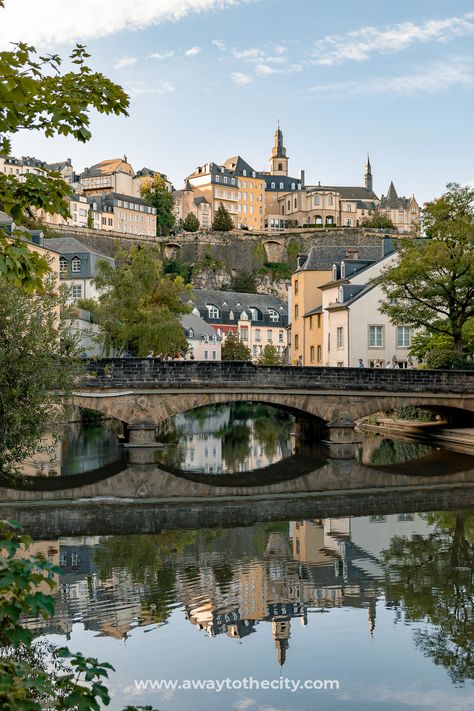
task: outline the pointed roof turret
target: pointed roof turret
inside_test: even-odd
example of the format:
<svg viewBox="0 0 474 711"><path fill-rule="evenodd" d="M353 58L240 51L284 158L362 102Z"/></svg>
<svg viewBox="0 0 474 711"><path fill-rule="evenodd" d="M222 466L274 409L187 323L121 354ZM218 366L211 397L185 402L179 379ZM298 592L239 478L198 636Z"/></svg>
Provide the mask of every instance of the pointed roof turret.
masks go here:
<svg viewBox="0 0 474 711"><path fill-rule="evenodd" d="M184 191L193 191L193 188L188 178L185 180Z"/></svg>
<svg viewBox="0 0 474 711"><path fill-rule="evenodd" d="M398 207L399 198L396 190L394 186L393 181L391 181L386 197L386 201L389 207L394 209Z"/></svg>

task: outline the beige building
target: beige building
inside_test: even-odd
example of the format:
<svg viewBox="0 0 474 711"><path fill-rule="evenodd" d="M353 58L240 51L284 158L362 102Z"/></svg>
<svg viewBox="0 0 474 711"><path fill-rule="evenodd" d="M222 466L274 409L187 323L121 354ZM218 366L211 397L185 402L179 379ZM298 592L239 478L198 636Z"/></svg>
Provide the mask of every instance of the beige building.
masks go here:
<svg viewBox="0 0 474 711"><path fill-rule="evenodd" d="M213 218L212 204L208 200L205 193L198 188L192 186L189 180L185 180L185 185L183 189L173 191L174 205L174 212L177 224L180 220L184 220L189 214L194 214L198 220L201 229L206 230L211 229Z"/></svg>

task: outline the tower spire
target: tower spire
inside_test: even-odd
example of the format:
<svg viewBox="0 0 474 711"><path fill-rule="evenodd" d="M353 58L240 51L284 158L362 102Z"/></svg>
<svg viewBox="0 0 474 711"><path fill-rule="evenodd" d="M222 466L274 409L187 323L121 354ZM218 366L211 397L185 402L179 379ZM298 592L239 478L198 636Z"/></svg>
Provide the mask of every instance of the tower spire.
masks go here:
<svg viewBox="0 0 474 711"><path fill-rule="evenodd" d="M279 119L277 119L277 128L274 135L274 143L271 154L270 161L270 174L275 175L281 175L288 176L288 158L286 154L286 149L283 142L283 134L280 127Z"/></svg>
<svg viewBox="0 0 474 711"><path fill-rule="evenodd" d="M367 153L367 159L365 167L364 176L364 180L365 188L369 191L373 191L373 178L371 168L369 153Z"/></svg>

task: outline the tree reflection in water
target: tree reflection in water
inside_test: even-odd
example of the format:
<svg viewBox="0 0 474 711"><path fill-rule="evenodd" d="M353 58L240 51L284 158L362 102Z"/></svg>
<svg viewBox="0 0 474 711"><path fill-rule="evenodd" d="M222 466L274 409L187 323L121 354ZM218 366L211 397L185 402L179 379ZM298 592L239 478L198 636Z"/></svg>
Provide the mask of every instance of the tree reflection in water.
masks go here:
<svg viewBox="0 0 474 711"><path fill-rule="evenodd" d="M427 538L416 536L411 540L397 536L393 538L389 547L384 553L384 560L387 567L386 593L388 604L396 609L400 617L409 622L427 621L429 626L416 628L414 635L415 643L424 656L432 658L435 663L446 668L453 683L462 685L466 680L474 678L474 590L472 577L474 565L474 512L459 511L450 513L436 513L426 515L427 521L436 527L433 533Z"/></svg>

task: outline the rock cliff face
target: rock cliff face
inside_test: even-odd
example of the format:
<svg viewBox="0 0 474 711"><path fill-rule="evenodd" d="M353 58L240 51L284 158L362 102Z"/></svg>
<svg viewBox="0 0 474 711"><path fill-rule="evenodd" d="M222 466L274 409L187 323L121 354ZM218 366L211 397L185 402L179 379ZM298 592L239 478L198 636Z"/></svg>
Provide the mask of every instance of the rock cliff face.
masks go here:
<svg viewBox="0 0 474 711"><path fill-rule="evenodd" d="M185 265L193 266L193 284L199 288L219 289L230 282L233 276L242 272L255 272L258 293L270 293L286 298L289 281L288 276L296 265L296 258L299 253L307 253L316 241L356 249L364 245L376 245L385 237L397 238L392 234L387 234L382 230L375 230L342 228L326 230L316 229L286 231L277 233L229 232L184 233L176 236L164 236L153 238L142 237L82 228L66 227L53 230L63 236L72 235L88 246L105 255L114 256L119 248L128 248L134 244L158 244L165 259L177 259ZM280 268L279 274L272 274L271 269L263 274L258 272L267 265L277 264Z"/></svg>

